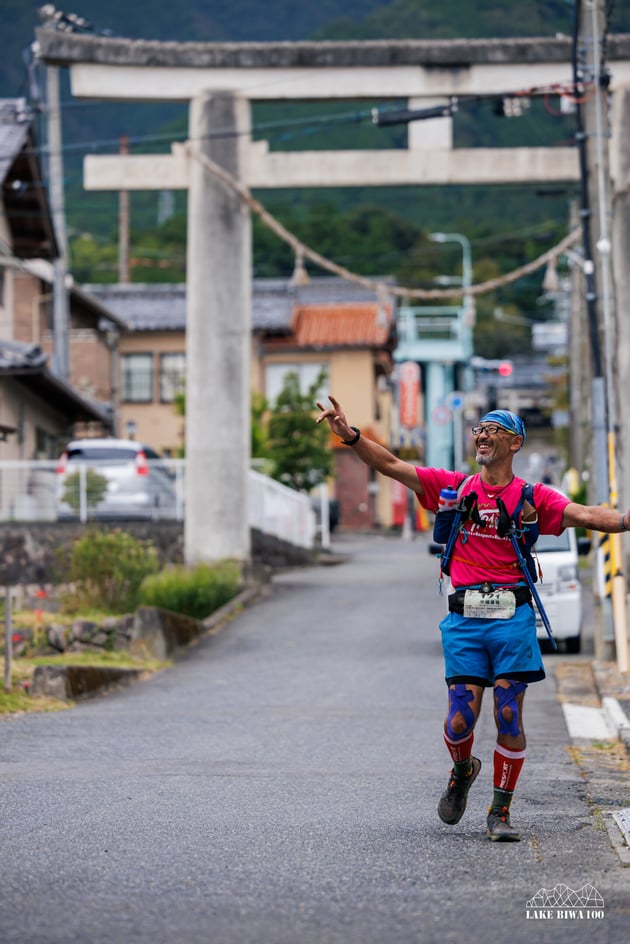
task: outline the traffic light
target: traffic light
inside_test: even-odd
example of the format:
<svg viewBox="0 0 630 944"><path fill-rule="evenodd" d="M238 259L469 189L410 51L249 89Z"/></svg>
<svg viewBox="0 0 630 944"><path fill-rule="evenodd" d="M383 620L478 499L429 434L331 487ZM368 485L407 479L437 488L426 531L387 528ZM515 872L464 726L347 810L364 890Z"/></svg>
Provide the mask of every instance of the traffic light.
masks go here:
<svg viewBox="0 0 630 944"><path fill-rule="evenodd" d="M477 382L485 387L487 410L490 411L498 407L498 391L497 386L498 378L507 378L512 376L513 372L513 362L510 360L490 359L477 356L473 356L470 360L471 367L478 373Z"/></svg>
<svg viewBox="0 0 630 944"><path fill-rule="evenodd" d="M474 369L483 373L490 373L497 374L502 377L508 377L512 375L513 371L513 362L509 360L489 359L478 356L473 356L470 360L470 364Z"/></svg>

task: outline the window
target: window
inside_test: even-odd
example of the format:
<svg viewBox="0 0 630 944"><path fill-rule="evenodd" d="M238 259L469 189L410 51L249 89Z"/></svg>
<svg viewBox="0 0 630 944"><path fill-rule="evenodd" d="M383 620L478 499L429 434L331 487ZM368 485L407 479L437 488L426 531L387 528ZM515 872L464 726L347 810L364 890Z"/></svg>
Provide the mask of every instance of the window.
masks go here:
<svg viewBox="0 0 630 944"><path fill-rule="evenodd" d="M186 366L185 353L180 352L176 353L166 353L160 355L160 371L159 375L160 397L160 401L164 403L170 403L174 401L175 395L184 391L185 387L185 376Z"/></svg>
<svg viewBox="0 0 630 944"><path fill-rule="evenodd" d="M59 441L58 437L52 434L36 425L35 434L35 459L49 459L56 458L59 454Z"/></svg>
<svg viewBox="0 0 630 944"><path fill-rule="evenodd" d="M127 402L141 402L148 403L153 401L153 372L152 365L153 357L151 353L146 354L126 354L121 356L122 372L122 401Z"/></svg>
<svg viewBox="0 0 630 944"><path fill-rule="evenodd" d="M293 372L298 374L301 393L306 393L315 382L322 370L328 371L328 364L319 362L293 363L282 363L268 364L266 368L266 398L272 406L283 387L286 375ZM328 380L327 377L316 393L316 398L320 399L327 396L328 388Z"/></svg>

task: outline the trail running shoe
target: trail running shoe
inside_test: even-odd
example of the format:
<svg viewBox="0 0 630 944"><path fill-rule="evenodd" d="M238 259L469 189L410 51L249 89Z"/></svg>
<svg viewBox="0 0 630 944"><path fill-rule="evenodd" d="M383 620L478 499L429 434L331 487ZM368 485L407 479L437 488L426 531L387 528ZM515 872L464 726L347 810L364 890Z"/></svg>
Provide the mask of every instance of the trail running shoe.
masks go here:
<svg viewBox="0 0 630 944"><path fill-rule="evenodd" d="M504 807L500 809L494 809L490 807L487 820L487 835L490 840L495 841L520 841L520 834L511 826L508 807Z"/></svg>
<svg viewBox="0 0 630 944"><path fill-rule="evenodd" d="M466 777L456 777L452 769L448 786L441 797L438 806L438 815L443 822L452 825L457 824L465 812L468 792L479 773L481 768L481 761L475 757L472 757L472 772Z"/></svg>

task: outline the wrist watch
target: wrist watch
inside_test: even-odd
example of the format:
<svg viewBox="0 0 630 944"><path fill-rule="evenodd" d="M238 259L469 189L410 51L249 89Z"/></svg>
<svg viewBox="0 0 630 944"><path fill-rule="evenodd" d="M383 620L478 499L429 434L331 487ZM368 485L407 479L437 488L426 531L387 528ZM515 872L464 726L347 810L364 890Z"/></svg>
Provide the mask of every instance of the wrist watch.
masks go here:
<svg viewBox="0 0 630 944"><path fill-rule="evenodd" d="M352 446L356 444L359 440L361 435L360 429L354 426L350 426L350 429L354 431L355 435L349 440L342 439L342 443L348 446Z"/></svg>

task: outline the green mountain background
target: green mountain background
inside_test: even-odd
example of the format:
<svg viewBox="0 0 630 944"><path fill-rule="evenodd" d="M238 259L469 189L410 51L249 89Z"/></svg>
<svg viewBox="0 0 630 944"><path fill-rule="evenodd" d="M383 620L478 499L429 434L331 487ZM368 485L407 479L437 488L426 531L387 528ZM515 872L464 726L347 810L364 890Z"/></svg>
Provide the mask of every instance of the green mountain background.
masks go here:
<svg viewBox="0 0 630 944"><path fill-rule="evenodd" d="M464 232L472 242L475 281L506 271L541 253L566 232L570 203L577 195L574 188L498 187L425 187L282 191L257 194L272 212L311 246L352 269L368 274L392 273L405 284L430 284L435 273L458 274L462 255L453 244L437 246L426 237L433 230ZM566 0L535 0L526 6L516 0L392 0L322 0L316 5L288 0L195 0L174 5L157 0L146 2L80 0L67 10L89 20L95 31L132 38L184 41L290 41L306 39L458 38L571 35L574 4ZM74 101L65 78L62 88L66 206L73 272L78 281L116 280L117 199L115 194L86 193L81 187L83 155L116 151L121 134L130 136L132 152L167 151L172 141L186 137L187 108L170 104L132 105ZM268 138L271 148L302 149L405 147L406 127L376 128L369 118L370 103L320 102L254 106L254 136ZM133 194L131 199L133 279L137 281L183 279L185 270L185 195ZM455 146L507 146L570 143L574 137L574 117L560 113L558 100L534 99L518 119L498 116L494 101L462 103L454 119ZM37 107L37 88L28 78L26 64L39 20L37 4L3 0L0 10L0 97L27 96ZM513 326L508 342L490 318L484 335L484 323L496 306L534 318L546 318L550 307L540 304L542 273L481 300L478 339L488 356L507 354L506 344L523 344ZM289 251L267 231L255 225L255 274L272 276L290 274L294 262ZM630 32L630 4L608 3L609 32ZM45 141L45 125L41 109L40 141Z"/></svg>

